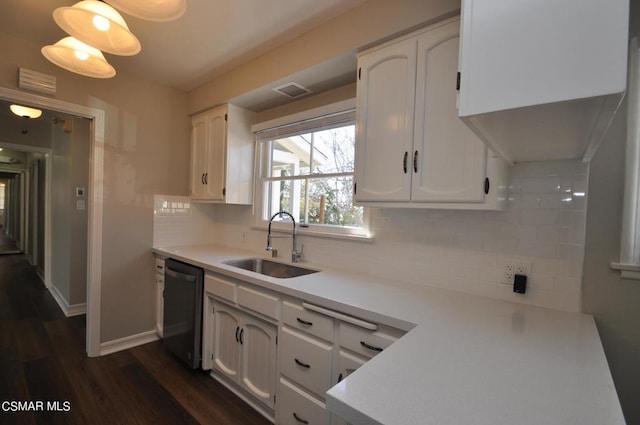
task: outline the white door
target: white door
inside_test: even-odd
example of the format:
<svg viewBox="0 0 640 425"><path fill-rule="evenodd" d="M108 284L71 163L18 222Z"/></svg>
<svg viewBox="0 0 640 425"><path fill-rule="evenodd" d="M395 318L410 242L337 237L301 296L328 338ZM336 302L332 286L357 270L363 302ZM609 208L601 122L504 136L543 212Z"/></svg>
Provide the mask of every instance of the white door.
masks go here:
<svg viewBox="0 0 640 425"><path fill-rule="evenodd" d="M232 379L236 381L238 380L240 365L240 353L241 347L239 338L241 327L241 323L239 317L242 313L223 304L215 303L213 314L213 362L212 367Z"/></svg>
<svg viewBox="0 0 640 425"><path fill-rule="evenodd" d="M198 115L192 119L191 148L191 196L195 198L203 198L205 195L205 175L207 167L207 156L206 147L207 143L206 120L205 115Z"/></svg>
<svg viewBox="0 0 640 425"><path fill-rule="evenodd" d="M455 21L422 34L418 42L414 143L414 150L412 154L412 201L437 202L483 202L486 172L487 150L485 146L459 118L456 103L457 90L456 85L458 65L459 22Z"/></svg>
<svg viewBox="0 0 640 425"><path fill-rule="evenodd" d="M355 201L408 201L410 194L410 182L411 176L409 164L412 149L413 113L415 90L415 78L416 44L415 40L408 40L365 54L359 58L359 77L357 82L355 192Z"/></svg>
<svg viewBox="0 0 640 425"><path fill-rule="evenodd" d="M268 407L275 408L274 398L276 383L276 341L277 327L245 314L239 337L242 348L241 367L241 384Z"/></svg>
<svg viewBox="0 0 640 425"><path fill-rule="evenodd" d="M212 200L224 200L223 190L225 185L226 161L226 107L220 107L207 114L208 139L207 144L207 158L208 164L205 176L206 198Z"/></svg>

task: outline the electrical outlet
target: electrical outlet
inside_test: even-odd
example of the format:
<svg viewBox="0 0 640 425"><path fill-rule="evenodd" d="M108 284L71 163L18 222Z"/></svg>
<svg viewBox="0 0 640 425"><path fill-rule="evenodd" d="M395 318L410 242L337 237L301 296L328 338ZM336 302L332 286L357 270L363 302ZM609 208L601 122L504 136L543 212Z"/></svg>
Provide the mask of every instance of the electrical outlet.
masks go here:
<svg viewBox="0 0 640 425"><path fill-rule="evenodd" d="M531 269L531 263L524 261L507 261L504 265L501 277L500 283L508 284L513 285L514 281L514 277L516 274L528 276Z"/></svg>
<svg viewBox="0 0 640 425"><path fill-rule="evenodd" d="M247 231L242 231L241 236L241 241L242 243L246 243L248 240L248 235Z"/></svg>

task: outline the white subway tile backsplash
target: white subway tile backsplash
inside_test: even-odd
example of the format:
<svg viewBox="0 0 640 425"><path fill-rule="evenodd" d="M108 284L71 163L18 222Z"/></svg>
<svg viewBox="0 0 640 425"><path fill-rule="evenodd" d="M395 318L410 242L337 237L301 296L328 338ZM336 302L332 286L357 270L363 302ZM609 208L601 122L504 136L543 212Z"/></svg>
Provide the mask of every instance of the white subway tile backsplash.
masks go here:
<svg viewBox="0 0 640 425"><path fill-rule="evenodd" d="M301 236L306 258L316 264L368 275L391 282L406 282L438 287L494 298L564 310L580 311L580 304L585 232L588 165L576 160L518 164L511 168L509 203L505 211L472 211L371 208L374 241L370 243ZM165 242L172 238L185 243L185 235L199 241L210 239L229 246L253 250L258 254L264 253L266 235L264 231L251 228L252 207L223 205L200 207L196 205L192 209L192 224L186 223L178 216L165 217L156 216L154 220L154 245L157 239ZM507 262L526 262L531 264L527 294L513 294L511 286L500 283ZM290 248L290 239L279 239L274 242L284 259ZM248 241L241 242L240 232L248 232Z"/></svg>

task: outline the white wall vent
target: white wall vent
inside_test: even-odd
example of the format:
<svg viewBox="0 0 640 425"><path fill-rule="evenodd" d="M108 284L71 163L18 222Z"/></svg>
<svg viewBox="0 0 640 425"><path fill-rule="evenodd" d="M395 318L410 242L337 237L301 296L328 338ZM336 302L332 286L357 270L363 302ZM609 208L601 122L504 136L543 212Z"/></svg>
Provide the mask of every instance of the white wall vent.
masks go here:
<svg viewBox="0 0 640 425"><path fill-rule="evenodd" d="M18 86L19 88L49 95L56 95L56 77L54 76L31 70L24 68L19 68L18 73Z"/></svg>
<svg viewBox="0 0 640 425"><path fill-rule="evenodd" d="M312 92L310 90L294 82L290 82L272 89L276 92L282 94L291 98L297 98Z"/></svg>

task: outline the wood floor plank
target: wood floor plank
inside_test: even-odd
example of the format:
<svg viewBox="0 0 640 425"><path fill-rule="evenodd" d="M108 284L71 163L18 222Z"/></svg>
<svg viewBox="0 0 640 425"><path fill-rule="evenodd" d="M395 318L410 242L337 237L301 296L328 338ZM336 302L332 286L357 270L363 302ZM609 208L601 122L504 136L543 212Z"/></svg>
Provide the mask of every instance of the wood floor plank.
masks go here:
<svg viewBox="0 0 640 425"><path fill-rule="evenodd" d="M167 352L166 352L159 341L134 348L131 350L134 355L153 375L201 424L223 424L228 425L241 423L247 425L266 425L270 422L223 386L209 376L207 372L200 370L195 371L188 368ZM204 410L202 406L209 406Z"/></svg>
<svg viewBox="0 0 640 425"><path fill-rule="evenodd" d="M23 368L29 392L29 400L34 401L42 401L45 403L55 403L57 402L61 411L45 409L46 410L36 412L35 416L38 424L82 424L89 423L89 419L83 416L82 410L75 407L80 403L77 399L66 375L55 357L51 357L28 361L23 363ZM69 403L70 410L64 411L65 403Z"/></svg>
<svg viewBox="0 0 640 425"><path fill-rule="evenodd" d="M19 355L22 361L27 361L49 357L53 355L53 349L42 322L35 318L15 320L15 332Z"/></svg>

